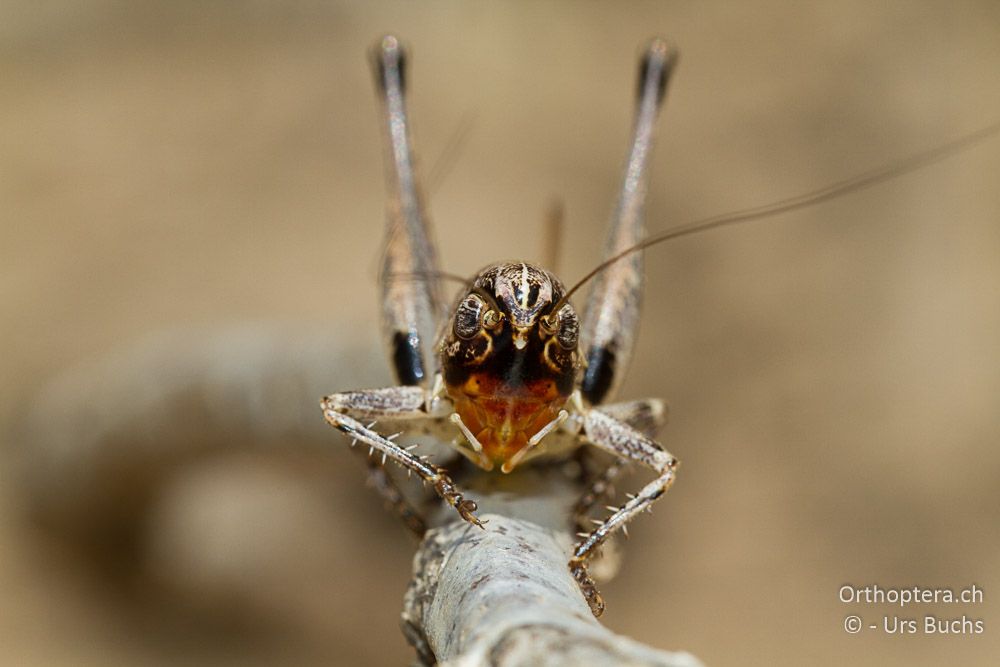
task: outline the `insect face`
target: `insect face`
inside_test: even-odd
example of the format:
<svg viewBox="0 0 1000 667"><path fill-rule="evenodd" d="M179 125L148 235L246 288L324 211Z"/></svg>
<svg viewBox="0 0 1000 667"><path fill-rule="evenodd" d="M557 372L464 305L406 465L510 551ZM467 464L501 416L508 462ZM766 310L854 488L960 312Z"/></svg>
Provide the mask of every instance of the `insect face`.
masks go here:
<svg viewBox="0 0 1000 667"><path fill-rule="evenodd" d="M579 363L577 315L569 303L562 305L557 314L551 311L565 293L565 288L555 276L537 266L520 262L494 264L480 272L470 288L457 303L448 329L444 332L439 349L446 390L463 422L481 444L489 465L506 463L528 444L529 439L554 419L572 391Z"/></svg>

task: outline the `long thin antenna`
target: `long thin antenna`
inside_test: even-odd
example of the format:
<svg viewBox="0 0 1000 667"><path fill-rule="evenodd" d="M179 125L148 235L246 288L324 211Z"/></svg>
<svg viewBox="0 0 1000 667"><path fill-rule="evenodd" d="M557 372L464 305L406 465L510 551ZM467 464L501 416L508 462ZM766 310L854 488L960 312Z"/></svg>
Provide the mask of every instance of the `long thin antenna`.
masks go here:
<svg viewBox="0 0 1000 667"><path fill-rule="evenodd" d="M436 192L452 169L459 157L462 149L468 139L475 124L477 114L473 109L463 114L458 126L452 133L445 146L431 166L427 180L426 192L432 195Z"/></svg>
<svg viewBox="0 0 1000 667"><path fill-rule="evenodd" d="M557 312L579 288L606 269L629 255L674 238L696 234L714 229L773 217L783 213L808 208L844 195L862 190L905 175L958 154L991 138L1000 132L1000 121L949 142L889 164L816 190L782 200L749 208L717 215L676 226L652 236L604 260L571 287L551 312Z"/></svg>
<svg viewBox="0 0 1000 667"><path fill-rule="evenodd" d="M559 258L565 224L565 208L563 202L559 199L553 199L549 204L546 211L542 231L543 235L540 255L543 265L556 274L559 274Z"/></svg>

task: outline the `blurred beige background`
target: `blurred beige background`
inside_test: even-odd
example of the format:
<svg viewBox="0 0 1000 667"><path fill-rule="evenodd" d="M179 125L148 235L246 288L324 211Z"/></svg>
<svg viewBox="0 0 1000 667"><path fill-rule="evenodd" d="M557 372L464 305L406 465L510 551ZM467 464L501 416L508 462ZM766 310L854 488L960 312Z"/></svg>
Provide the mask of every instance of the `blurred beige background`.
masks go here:
<svg viewBox="0 0 1000 667"><path fill-rule="evenodd" d="M556 196L566 203L567 225L561 272L572 281L596 262L628 135L637 49L653 33L666 35L683 51L660 127L649 206L650 230L807 191L953 138L1000 117L1000 5L983 2L420 3L5 2L0 12L0 310L0 345L5 351L0 406L7 441L0 453L0 659L9 664L402 664L411 657L397 624L414 546L364 486L362 469L332 433L326 450L244 451L223 428L205 447L162 470L140 453L99 484L108 496L100 502L63 501L61 478L30 475L45 443L23 433L29 407L50 380L80 362L104 369L97 392L127 413L183 364L94 360L168 330L167 351L202 345L218 330L276 326L316 373L302 395L389 381L376 337L375 267L383 215L380 133L365 51L380 34L394 30L412 49L410 108L425 174L468 118L472 127L428 197L446 269L465 274L496 258L537 258L545 206ZM1000 651L1000 409L1000 143L994 140L942 164L803 213L674 242L649 253L645 322L624 397L664 396L673 410L662 440L684 461L680 479L656 513L633 526L624 573L605 588L609 626L657 646L690 650L710 664L988 664ZM842 583L962 587L974 582L986 591L981 606L851 607L837 600ZM939 637L844 633L848 614L983 618L984 635ZM59 406L87 415L87 391L60 395ZM221 334L218 358L241 351ZM64 463L78 454L69 438L61 444ZM321 418L308 398L300 419Z"/></svg>

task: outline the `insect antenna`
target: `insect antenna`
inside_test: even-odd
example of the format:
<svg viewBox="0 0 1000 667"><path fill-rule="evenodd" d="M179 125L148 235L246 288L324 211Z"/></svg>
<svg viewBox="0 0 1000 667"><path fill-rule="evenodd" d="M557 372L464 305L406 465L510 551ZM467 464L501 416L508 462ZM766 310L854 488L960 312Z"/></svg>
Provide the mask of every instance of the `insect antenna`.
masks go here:
<svg viewBox="0 0 1000 667"><path fill-rule="evenodd" d="M562 200L554 199L550 203L546 210L543 229L542 249L540 255L543 265L555 273L559 274L559 252L564 231L565 209Z"/></svg>
<svg viewBox="0 0 1000 667"><path fill-rule="evenodd" d="M551 312L558 312L574 293L592 279L617 262L633 254L672 239L705 232L713 229L767 219L788 212L806 208L898 178L968 150L1000 133L1000 121L933 148L815 190L778 201L700 219L676 226L652 235L612 256L600 263L572 286L555 305Z"/></svg>
<svg viewBox="0 0 1000 667"><path fill-rule="evenodd" d="M447 280L466 284L470 284L475 280L475 276L469 277L443 271L417 271L415 272L400 272L387 274L381 277L381 280L423 280L427 279L440 280Z"/></svg>
<svg viewBox="0 0 1000 667"><path fill-rule="evenodd" d="M462 117L458 126L453 132L447 143L431 166L427 180L426 192L432 194L439 188L453 168L461 153L463 147L467 141L475 124L477 113L473 111L468 111Z"/></svg>

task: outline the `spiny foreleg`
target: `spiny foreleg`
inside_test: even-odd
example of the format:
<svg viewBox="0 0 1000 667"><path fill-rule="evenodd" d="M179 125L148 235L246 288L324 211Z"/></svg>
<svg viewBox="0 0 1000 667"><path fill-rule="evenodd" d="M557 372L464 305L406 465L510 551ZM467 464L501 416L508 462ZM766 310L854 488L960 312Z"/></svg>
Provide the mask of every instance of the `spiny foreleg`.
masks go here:
<svg viewBox="0 0 1000 667"><path fill-rule="evenodd" d="M614 495L613 482L627 465L627 459L616 458L606 467L598 473L592 473L588 470L586 452L591 451L584 448L581 452L581 464L587 489L573 508L573 518L577 533L589 531L590 525L590 514L594 508L611 500ZM666 421L666 406L661 399L650 398L605 405L594 409L629 425L647 437L653 438Z"/></svg>
<svg viewBox="0 0 1000 667"><path fill-rule="evenodd" d="M586 567L587 562L607 539L641 512L648 509L672 484L675 478L678 461L657 443L630 426L596 409L591 409L584 415L584 433L588 442L625 460L638 462L652 468L657 474L656 479L644 486L638 494L633 496L581 540L575 548L569 566L595 616L600 616L604 610L604 601Z"/></svg>
<svg viewBox="0 0 1000 667"><path fill-rule="evenodd" d="M481 527L483 523L474 515L478 505L472 500L466 499L456 486L445 469L430 462L426 457L417 455L392 441L395 436L386 437L346 413L369 419L384 419L407 420L431 418L426 408L428 402L426 392L418 387L390 387L392 388L346 392L325 397L321 402L324 417L330 425L343 432L355 442L368 446L371 454L379 454L380 463L392 460L409 472L417 474L425 483L431 484L437 494L456 510L464 520Z"/></svg>

